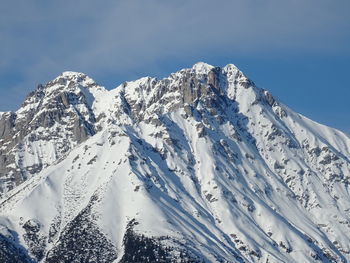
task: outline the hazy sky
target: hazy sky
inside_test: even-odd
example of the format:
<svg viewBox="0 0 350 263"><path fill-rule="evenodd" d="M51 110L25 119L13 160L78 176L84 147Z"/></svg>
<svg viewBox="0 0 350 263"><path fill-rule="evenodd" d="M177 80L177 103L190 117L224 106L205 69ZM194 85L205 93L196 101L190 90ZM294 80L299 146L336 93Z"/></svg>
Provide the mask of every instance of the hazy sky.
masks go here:
<svg viewBox="0 0 350 263"><path fill-rule="evenodd" d="M271 91L275 97L295 110L317 121L350 133L350 85L348 79L350 75L350 0L344 0L116 0L112 1L100 0L49 1L45 0L2 1L0 12L0 111L17 109L27 93L35 88L38 83L45 83L67 70L84 72L109 89L113 88L123 81L135 79L147 75L161 77L185 67L189 67L196 62L202 61L219 66L223 66L229 63L235 64L259 86Z"/></svg>

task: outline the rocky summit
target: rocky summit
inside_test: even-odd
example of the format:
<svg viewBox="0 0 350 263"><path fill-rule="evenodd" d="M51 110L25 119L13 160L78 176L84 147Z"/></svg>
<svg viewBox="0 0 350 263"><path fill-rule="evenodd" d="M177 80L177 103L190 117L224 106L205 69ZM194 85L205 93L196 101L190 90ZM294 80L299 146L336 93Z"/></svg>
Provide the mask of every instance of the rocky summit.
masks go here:
<svg viewBox="0 0 350 263"><path fill-rule="evenodd" d="M21 107L15 112L0 112L0 262L37 262L44 263L99 262L103 263L150 262L192 263L199 262L259 262L264 263L297 262L350 262L350 138L342 132L317 123L295 112L276 100L269 92L258 87L232 64L221 68L198 62L191 68L181 70L163 79L147 77L124 83L112 90L107 90L83 73L65 72L45 85L40 85L28 95Z"/></svg>

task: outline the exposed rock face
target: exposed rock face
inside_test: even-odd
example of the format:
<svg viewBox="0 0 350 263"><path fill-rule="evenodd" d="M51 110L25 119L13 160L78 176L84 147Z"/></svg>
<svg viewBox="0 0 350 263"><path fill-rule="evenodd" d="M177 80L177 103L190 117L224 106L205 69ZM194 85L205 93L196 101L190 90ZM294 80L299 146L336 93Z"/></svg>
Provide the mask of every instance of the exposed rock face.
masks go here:
<svg viewBox="0 0 350 263"><path fill-rule="evenodd" d="M126 108L130 109L132 117L137 121L148 120L155 116L174 111L181 108L185 108L188 114L191 108L196 108L199 104L215 115L217 114L220 109L225 108L225 100L228 92L236 93L238 88L244 86L245 88L252 87L253 83L246 78L235 66L229 65L224 68L214 67L207 65L202 67L197 65L193 68L184 70L173 74L168 78L160 80L152 78L144 78L134 82L128 82L121 86L119 94L121 94L127 105ZM230 91L227 90L230 81Z"/></svg>
<svg viewBox="0 0 350 263"><path fill-rule="evenodd" d="M45 246L46 241L44 236L41 235L40 230L41 227L39 222L36 222L36 220L28 220L23 226L25 233L23 236L23 238L25 241L29 251L35 258L38 262L44 258Z"/></svg>
<svg viewBox="0 0 350 263"><path fill-rule="evenodd" d="M92 92L104 91L104 89L98 86L92 80L82 73L65 72L59 77L43 86L39 85L36 90L30 93L18 111L5 113L0 116L0 179L2 183L0 185L0 192L5 192L18 185L65 155L76 145L84 141L89 137L95 134L99 128L96 125L96 117L93 111Z"/></svg>
<svg viewBox="0 0 350 263"><path fill-rule="evenodd" d="M350 262L350 173L350 138L341 132L316 123L294 112L274 99L268 91L259 88L232 64L219 69L204 63L198 63L191 68L181 70L161 80L148 77L124 83L109 92L98 86L90 79L81 73L66 73L32 93L17 113L0 113L1 156L2 189L6 192L0 202L0 234L7 239L0 239L9 249L0 253L3 258L45 263L50 262L231 262L277 263L284 262ZM6 191L17 184L13 190Z"/></svg>

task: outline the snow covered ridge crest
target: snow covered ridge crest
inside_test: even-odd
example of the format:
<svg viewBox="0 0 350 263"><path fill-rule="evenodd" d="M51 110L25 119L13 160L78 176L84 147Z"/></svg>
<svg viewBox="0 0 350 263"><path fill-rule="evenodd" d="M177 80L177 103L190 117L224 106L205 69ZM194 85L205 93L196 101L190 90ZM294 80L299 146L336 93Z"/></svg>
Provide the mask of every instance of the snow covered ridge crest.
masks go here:
<svg viewBox="0 0 350 263"><path fill-rule="evenodd" d="M219 68L200 62L190 68L181 70L163 79L147 77L124 83L109 92L83 73L65 72L45 85L41 85L27 97L21 108L15 112L0 113L0 253L1 262L237 262L350 262L350 198L349 194L350 170L350 139L340 131L318 124L296 113L274 99L268 91L259 88L232 64Z"/></svg>
<svg viewBox="0 0 350 263"><path fill-rule="evenodd" d="M252 84L234 65L228 65L222 69L214 67L204 63L197 63L190 69L185 69L173 74L169 77L161 80L148 77L125 83L113 90L108 91L83 73L67 71L45 85L40 85L28 95L20 109L15 112L1 113L0 118L0 151L7 157L0 158L0 178L4 181L0 185L0 192L6 192L13 188L63 157L78 144L82 142L102 129L102 126L108 122L116 122L120 124L125 124L143 120L156 121L160 115L183 107L188 113L195 106L203 103L215 111L216 105L208 105L217 101L217 95L226 92L230 96L235 96L235 91L239 85L247 86ZM236 82L229 84L225 81ZM230 90L225 91L229 86Z"/></svg>

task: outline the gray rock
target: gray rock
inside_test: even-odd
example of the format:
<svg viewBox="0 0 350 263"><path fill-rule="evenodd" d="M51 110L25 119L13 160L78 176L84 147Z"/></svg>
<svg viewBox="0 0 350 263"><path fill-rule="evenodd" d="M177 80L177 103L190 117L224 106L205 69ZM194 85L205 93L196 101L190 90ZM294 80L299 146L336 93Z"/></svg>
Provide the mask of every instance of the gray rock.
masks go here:
<svg viewBox="0 0 350 263"><path fill-rule="evenodd" d="M76 145L84 141L98 130L94 114L83 93L75 90L85 89L75 82L62 77L45 85L39 85L36 90L29 94L22 105L20 111L1 114L0 119L0 183L0 193L5 192L18 185L28 178L38 173L50 163L42 163L40 156L35 157L40 161L30 166L26 166L25 162L21 158L21 152L30 150L30 145L38 141L46 141L51 143L55 143L56 153L56 158L58 159L66 154ZM82 112L79 111L79 107L87 108ZM58 84L66 86L58 86L54 89L51 87ZM34 156L39 153L33 152Z"/></svg>

